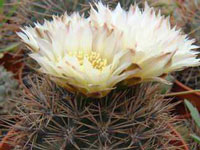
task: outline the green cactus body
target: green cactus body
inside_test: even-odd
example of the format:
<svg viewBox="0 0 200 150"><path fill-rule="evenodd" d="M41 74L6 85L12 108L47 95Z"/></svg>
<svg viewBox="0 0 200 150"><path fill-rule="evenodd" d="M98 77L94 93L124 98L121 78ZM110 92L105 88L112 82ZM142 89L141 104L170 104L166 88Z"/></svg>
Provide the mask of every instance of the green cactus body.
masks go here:
<svg viewBox="0 0 200 150"><path fill-rule="evenodd" d="M45 150L129 150L147 150L170 149L174 149L171 141L177 138L171 131L167 124L175 125L174 122L176 121L174 117L170 115L170 111L173 107L173 105L169 104L169 100L163 99L163 97L156 93L156 87L151 85L144 85L140 87L131 88L127 90L123 90L117 89L104 98L100 99L94 99L86 98L80 95L73 95L58 87L44 78L35 77L31 80L27 81L31 90L26 94L22 93L18 99L19 103L18 110L21 121L13 127L17 133L12 138L16 148L22 149Z"/></svg>

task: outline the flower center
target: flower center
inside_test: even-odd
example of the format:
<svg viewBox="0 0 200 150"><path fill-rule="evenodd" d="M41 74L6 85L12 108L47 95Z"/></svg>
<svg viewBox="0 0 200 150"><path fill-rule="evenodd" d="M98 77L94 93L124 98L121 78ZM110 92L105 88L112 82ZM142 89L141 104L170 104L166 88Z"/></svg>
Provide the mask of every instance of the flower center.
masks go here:
<svg viewBox="0 0 200 150"><path fill-rule="evenodd" d="M107 64L107 60L102 58L101 57L99 53L91 51L86 53L82 51L78 51L80 52L69 52L70 57L71 56L75 56L79 61L80 65L83 65L84 58L88 58L86 59L92 64L93 68L100 70L103 70L104 66L105 68Z"/></svg>

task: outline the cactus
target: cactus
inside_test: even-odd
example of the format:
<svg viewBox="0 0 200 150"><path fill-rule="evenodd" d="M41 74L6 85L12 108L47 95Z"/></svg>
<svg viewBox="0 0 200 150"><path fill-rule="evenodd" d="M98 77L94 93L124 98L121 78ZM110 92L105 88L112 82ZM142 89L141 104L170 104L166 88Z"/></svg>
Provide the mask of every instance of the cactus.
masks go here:
<svg viewBox="0 0 200 150"><path fill-rule="evenodd" d="M122 150L147 150L164 149L168 150L175 149L183 149L180 147L174 146L172 141L176 141L180 140L176 137L168 126L169 124L175 126L179 122L174 116L170 114L170 110L173 108L174 104L170 104L168 99L164 99L158 92L156 85L148 84L139 85L128 89L115 89L107 96L101 99L95 99L87 98L79 94L72 94L63 89L58 87L53 83L49 81L47 77L34 75L36 76L28 78L24 81L27 87L28 91L22 92L14 98L18 103L16 115L21 120L16 124L11 126L15 131L15 132L10 139L9 143L15 147L15 150L69 150L67 149L74 150L78 149L83 150L94 150L98 149L103 150L111 150L115 149ZM19 11L17 12L26 19L32 22L35 19L40 20L41 16L47 18L54 13L62 13L68 9L63 6L75 9L79 9L82 12L86 12L88 4L88 0L70 1L75 6L69 5L62 5L64 1L59 1L49 0L45 2L34 0L29 1L23 0ZM80 1L87 5L77 5ZM60 2L63 8L58 8ZM129 5L123 1L124 5Z"/></svg>
<svg viewBox="0 0 200 150"><path fill-rule="evenodd" d="M147 84L136 87L130 88L126 90L122 89L116 89L106 97L101 99L91 99L78 94L72 94L58 87L47 79L43 77L34 76L25 82L29 88L29 92L23 93L15 99L20 102L19 103L17 116L21 118L20 122L12 126L17 134L12 134L12 139L11 143L15 144L15 149L32 150L79 150L97 150L95 149L105 150L117 149L124 150L137 150L174 149L178 149L178 147L173 147L171 141L176 140L177 137L173 134L168 126L170 124L174 126L178 121L170 114L170 110L173 108L174 104L170 104L169 101L158 94L156 85Z"/></svg>
<svg viewBox="0 0 200 150"><path fill-rule="evenodd" d="M13 78L13 74L10 72L6 71L6 69L4 67L0 66L0 115L10 113L10 111L11 113L13 106L14 108L13 103L12 103L8 100L11 99L15 96L16 91L18 87L18 82Z"/></svg>

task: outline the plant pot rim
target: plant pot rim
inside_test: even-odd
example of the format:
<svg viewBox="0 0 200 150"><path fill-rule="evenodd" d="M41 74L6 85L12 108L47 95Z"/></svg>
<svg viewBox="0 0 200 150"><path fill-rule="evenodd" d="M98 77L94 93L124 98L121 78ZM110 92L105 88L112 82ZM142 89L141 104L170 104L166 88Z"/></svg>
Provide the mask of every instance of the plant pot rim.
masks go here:
<svg viewBox="0 0 200 150"><path fill-rule="evenodd" d="M177 80L175 80L174 83L175 84L180 87L186 91L189 91L194 90L181 82ZM193 92L195 93L191 93L200 97L200 92ZM182 95L186 95L188 94L184 94Z"/></svg>

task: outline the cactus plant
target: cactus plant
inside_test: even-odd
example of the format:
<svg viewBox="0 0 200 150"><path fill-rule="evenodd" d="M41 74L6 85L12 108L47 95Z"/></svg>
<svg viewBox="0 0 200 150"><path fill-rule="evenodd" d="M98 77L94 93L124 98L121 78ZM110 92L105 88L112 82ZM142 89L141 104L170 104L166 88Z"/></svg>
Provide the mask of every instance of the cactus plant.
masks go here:
<svg viewBox="0 0 200 150"><path fill-rule="evenodd" d="M174 135L174 129L172 132L172 126L175 126L179 122L170 112L174 105L169 103L170 100L164 98L158 93L156 84L144 84L135 86L125 90L119 88L114 90L105 97L100 99L91 98L87 98L79 93L70 93L65 89L58 87L45 76L40 76L37 75L24 79L25 84L29 90L21 93L20 96L15 97L14 99L19 102L17 108L17 115L21 120L16 124L11 126L13 134L8 137L10 145L13 145L15 150L65 150L67 149L74 150L78 149L83 150L94 150L98 149L103 150L116 149L125 150L152 150L159 149L174 150L183 149L183 145L177 145L177 142L180 140L178 136ZM34 3L23 5L31 7L23 7L21 11L25 11L25 18L31 14L31 20L34 19L32 15L35 8L35 6L47 11L46 6L56 8L55 12L58 13L58 5L52 0L48 0L44 2ZM41 12L37 15L51 15L51 12ZM24 2L29 3L29 1L24 0ZM47 9L51 11L55 9ZM79 0L73 2L77 3Z"/></svg>
<svg viewBox="0 0 200 150"><path fill-rule="evenodd" d="M12 99L15 95L16 91L18 87L18 82L13 78L13 74L10 72L6 71L6 69L4 67L0 66L0 115L10 113L12 110L13 106L12 104L14 103L10 103L9 99Z"/></svg>
<svg viewBox="0 0 200 150"><path fill-rule="evenodd" d="M156 85L147 84L141 85L137 88L130 88L126 90L122 89L116 89L104 98L100 100L88 98L78 94L72 94L58 87L46 78L37 76L32 76L30 80L26 80L26 84L30 89L28 93L22 93L20 97L16 97L16 100L19 101L18 111L18 116L20 116L21 120L18 124L12 126L16 134L12 134L12 141L8 142L14 144L15 148L27 150L65 150L67 149L74 150L78 149L83 150L94 150L98 149L105 150L117 149L124 150L126 149L135 150L175 149L181 149L181 147L174 147L171 141L178 140L176 136L173 134L168 126L170 124L175 126L178 121L170 114L170 110L173 108L174 104L169 104L169 100L159 95L156 89Z"/></svg>

